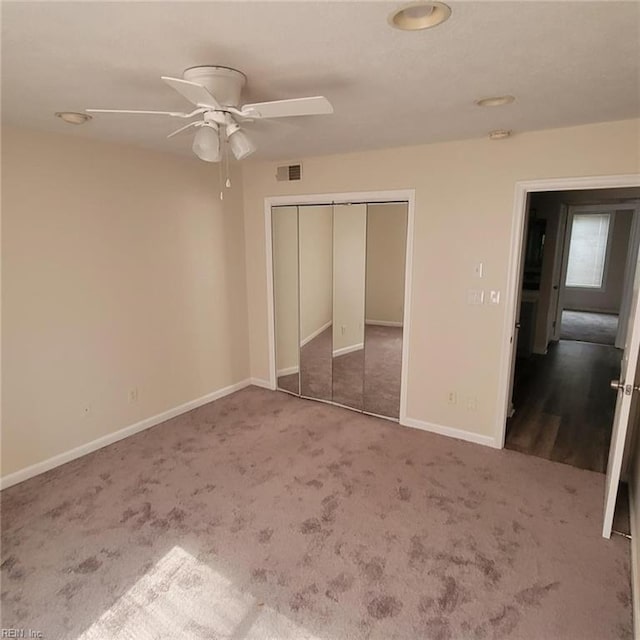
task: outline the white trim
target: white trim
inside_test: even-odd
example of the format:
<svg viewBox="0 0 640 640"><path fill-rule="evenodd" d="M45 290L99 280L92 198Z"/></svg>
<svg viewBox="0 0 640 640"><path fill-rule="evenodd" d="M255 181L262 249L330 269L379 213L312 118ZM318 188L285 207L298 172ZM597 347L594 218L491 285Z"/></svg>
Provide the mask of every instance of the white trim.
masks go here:
<svg viewBox="0 0 640 640"><path fill-rule="evenodd" d="M402 327L404 322L400 321L389 321L369 319L365 319L365 324L375 326L398 327Z"/></svg>
<svg viewBox="0 0 640 640"><path fill-rule="evenodd" d="M553 275L553 287L551 304L554 308L552 329L549 336L548 326L548 322L546 336L548 346L549 341L559 341L560 339L562 320L562 314L564 307L564 289L562 282L563 269L565 250L566 232L568 221L568 204L562 203L559 208L558 215L559 217L556 235L556 245L554 254Z"/></svg>
<svg viewBox="0 0 640 640"><path fill-rule="evenodd" d="M410 326L412 297L414 230L415 206L415 189L407 192L408 209L407 216L407 232L405 264L405 281L403 327L400 400L399 419L400 423L407 422L408 373L410 349L411 331Z"/></svg>
<svg viewBox="0 0 640 640"><path fill-rule="evenodd" d="M522 249L524 240L523 233L528 193L544 191L556 191L598 189L625 187L640 187L640 174L563 178L520 181L515 184L507 278L505 294L505 309L503 318L502 343L498 381L497 414L498 423L496 427L497 445L503 449L506 433L506 424L511 399L509 396L512 354L515 347L513 341L516 319L518 293L517 288L521 265Z"/></svg>
<svg viewBox="0 0 640 640"><path fill-rule="evenodd" d="M277 388L276 360L275 347L275 318L274 295L273 265L272 208L265 198L265 241L267 305L268 339L269 347L268 351L269 365L269 388L273 390Z"/></svg>
<svg viewBox="0 0 640 640"><path fill-rule="evenodd" d="M269 373L270 389L276 389L275 336L275 323L274 314L271 212L274 206L291 206L309 204L374 203L397 202L407 202L407 240L406 247L402 361L401 374L400 414L400 422L406 417L408 374L408 364L410 349L410 318L412 283L413 247L413 235L415 211L415 189L364 192L345 192L301 195L273 196L264 198L265 223L265 252L267 256L267 298Z"/></svg>
<svg viewBox="0 0 640 640"><path fill-rule="evenodd" d="M363 342L348 346L338 349L332 351L333 357L337 357L361 350L364 348L364 343Z"/></svg>
<svg viewBox="0 0 640 640"><path fill-rule="evenodd" d="M249 385L251 385L270 390L272 390L269 380L262 379L262 378L253 377L249 379Z"/></svg>
<svg viewBox="0 0 640 640"><path fill-rule="evenodd" d="M495 448L500 448L499 443L492 437L479 434L455 428L427 422L411 418L406 417L399 422L403 426L419 429L440 435Z"/></svg>
<svg viewBox="0 0 640 640"><path fill-rule="evenodd" d="M251 378L228 386L186 403L180 405L84 444L0 478L0 489L4 489L19 483L121 440L187 412L245 388L250 385L264 386L267 381Z"/></svg>
<svg viewBox="0 0 640 640"><path fill-rule="evenodd" d="M332 321L330 320L326 323L313 332L308 336L301 340L300 347L304 346L317 337L327 329L332 326Z"/></svg>
<svg viewBox="0 0 640 640"><path fill-rule="evenodd" d="M629 243L627 249L627 256L624 274L622 299L618 313L619 317L617 334L614 345L618 348L624 348L626 337L629 311L631 303L633 291L633 283L635 275L635 267L637 262L640 245L640 205L636 204L633 210L630 237Z"/></svg>
<svg viewBox="0 0 640 640"><path fill-rule="evenodd" d="M295 366L285 368L277 370L277 377L280 378L280 377L295 374L299 372L299 368L296 364ZM268 384L268 381L262 381L264 382Z"/></svg>
<svg viewBox="0 0 640 640"><path fill-rule="evenodd" d="M585 306L580 305L579 308L574 308L564 305L563 311L583 312L588 313L607 315L619 315L619 311L615 309L607 310L599 308L593 308Z"/></svg>
<svg viewBox="0 0 640 640"><path fill-rule="evenodd" d="M636 504L636 498L634 488L634 483L632 480L628 485L629 511L631 542L631 575L632 597L632 612L634 636L635 640L640 640L640 558L638 558L638 543L640 532L637 527L639 514L637 513Z"/></svg>

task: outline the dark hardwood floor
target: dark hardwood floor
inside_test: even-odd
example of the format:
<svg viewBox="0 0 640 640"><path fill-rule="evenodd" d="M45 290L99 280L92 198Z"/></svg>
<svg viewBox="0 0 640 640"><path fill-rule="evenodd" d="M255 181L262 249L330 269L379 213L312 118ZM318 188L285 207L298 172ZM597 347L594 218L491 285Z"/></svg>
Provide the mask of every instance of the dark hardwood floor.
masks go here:
<svg viewBox="0 0 640 640"><path fill-rule="evenodd" d="M549 346L548 354L517 359L514 386L514 414L507 424L506 448L579 467L605 473L617 392L609 387L610 380L618 377L622 352L612 346L562 340Z"/></svg>

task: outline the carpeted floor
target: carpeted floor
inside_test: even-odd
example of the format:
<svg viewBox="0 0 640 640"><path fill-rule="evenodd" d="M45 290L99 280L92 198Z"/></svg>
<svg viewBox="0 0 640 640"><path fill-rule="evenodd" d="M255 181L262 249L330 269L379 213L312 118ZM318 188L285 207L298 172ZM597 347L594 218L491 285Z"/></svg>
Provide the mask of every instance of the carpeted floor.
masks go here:
<svg viewBox="0 0 640 640"><path fill-rule="evenodd" d="M614 314L596 313L564 310L562 314L560 339L588 342L609 345L614 345L618 326L618 315Z"/></svg>
<svg viewBox="0 0 640 640"><path fill-rule="evenodd" d="M407 428L344 409L250 387L2 492L2 626L42 631L45 638L121 640L127 638L300 640L429 639L596 640L631 637L629 541L618 536L608 541L600 537L604 476L510 451L495 450Z"/></svg>
<svg viewBox="0 0 640 640"><path fill-rule="evenodd" d="M365 333L365 349L332 358L332 330L328 329L302 347L300 354L301 373L300 384L301 394L308 397L328 400L357 409L394 418L399 418L402 348L402 328L367 325ZM298 374L292 374L278 378L279 387L298 394Z"/></svg>

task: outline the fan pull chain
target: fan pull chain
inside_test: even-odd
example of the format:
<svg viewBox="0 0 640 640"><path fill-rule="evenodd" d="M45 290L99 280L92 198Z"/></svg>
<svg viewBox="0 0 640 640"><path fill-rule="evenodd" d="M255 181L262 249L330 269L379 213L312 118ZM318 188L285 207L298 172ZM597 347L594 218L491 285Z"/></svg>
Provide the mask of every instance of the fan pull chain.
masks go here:
<svg viewBox="0 0 640 640"><path fill-rule="evenodd" d="M218 162L219 174L220 194L220 200L223 201L224 197L224 195L222 185L223 173L222 166L222 162Z"/></svg>
<svg viewBox="0 0 640 640"><path fill-rule="evenodd" d="M225 142L224 147L224 159L225 165L226 179L225 184L226 188L231 188L231 182L229 174L229 146L226 140Z"/></svg>

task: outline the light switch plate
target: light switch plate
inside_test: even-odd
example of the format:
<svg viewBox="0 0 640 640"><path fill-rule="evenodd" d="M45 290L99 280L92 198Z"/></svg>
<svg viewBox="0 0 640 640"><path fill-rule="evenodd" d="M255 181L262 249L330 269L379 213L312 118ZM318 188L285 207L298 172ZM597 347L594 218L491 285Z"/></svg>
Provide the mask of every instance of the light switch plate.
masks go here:
<svg viewBox="0 0 640 640"><path fill-rule="evenodd" d="M495 305L499 304L500 300L500 291L498 290L491 290L490 293L490 303Z"/></svg>
<svg viewBox="0 0 640 640"><path fill-rule="evenodd" d="M484 272L484 266L483 262L479 262L474 265L473 270L473 274L475 278L483 278Z"/></svg>
<svg viewBox="0 0 640 640"><path fill-rule="evenodd" d="M467 303L470 305L482 305L484 302L484 290L471 289L467 291Z"/></svg>

